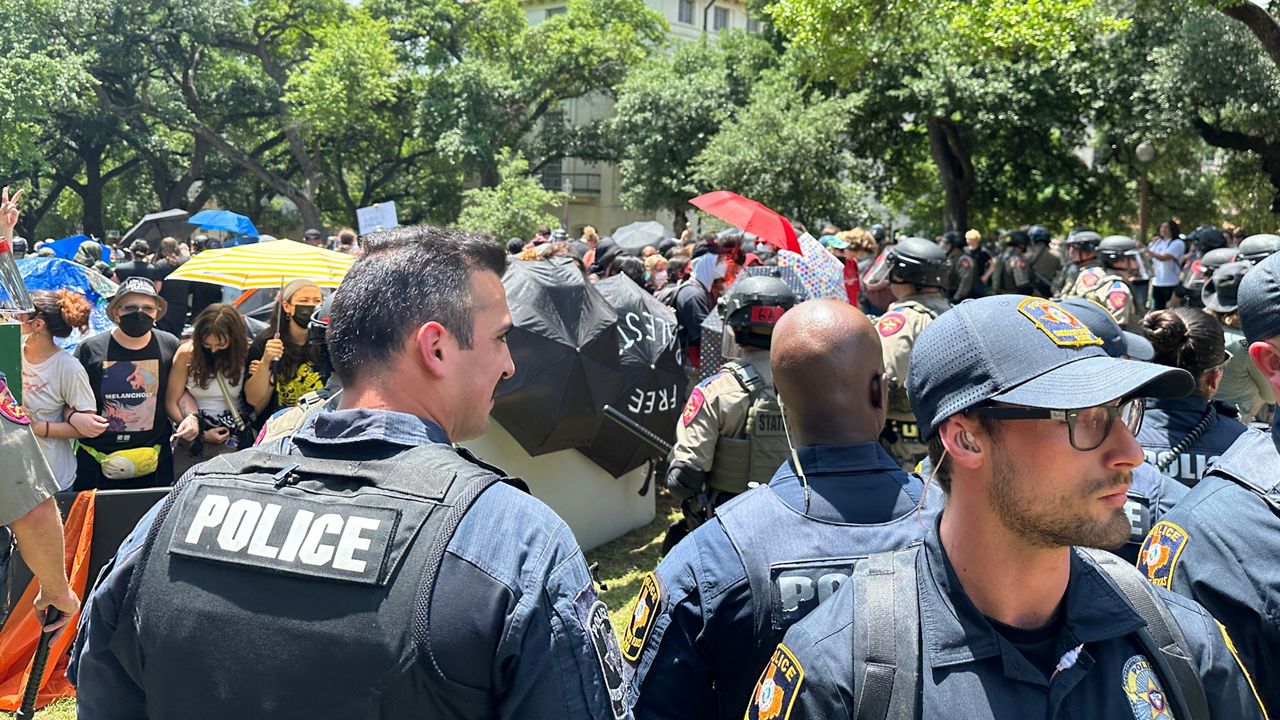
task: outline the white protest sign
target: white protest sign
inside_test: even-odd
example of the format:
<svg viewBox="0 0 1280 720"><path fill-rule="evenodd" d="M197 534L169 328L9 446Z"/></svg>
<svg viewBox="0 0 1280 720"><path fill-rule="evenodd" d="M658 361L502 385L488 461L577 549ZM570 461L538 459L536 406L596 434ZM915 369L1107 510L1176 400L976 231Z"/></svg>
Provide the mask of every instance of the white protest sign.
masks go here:
<svg viewBox="0 0 1280 720"><path fill-rule="evenodd" d="M399 225L394 200L357 209L358 230L362 234L366 234L376 230L393 228Z"/></svg>

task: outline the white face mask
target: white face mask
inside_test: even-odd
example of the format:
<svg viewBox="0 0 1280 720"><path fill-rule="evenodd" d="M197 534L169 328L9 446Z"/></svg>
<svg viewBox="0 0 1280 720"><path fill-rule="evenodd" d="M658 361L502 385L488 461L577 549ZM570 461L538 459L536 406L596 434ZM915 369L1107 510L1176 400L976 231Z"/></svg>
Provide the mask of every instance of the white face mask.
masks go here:
<svg viewBox="0 0 1280 720"><path fill-rule="evenodd" d="M727 262L722 258L717 261L714 275L715 279L724 279L727 274Z"/></svg>
<svg viewBox="0 0 1280 720"><path fill-rule="evenodd" d="M657 271L653 273L652 278L653 282L660 284L665 284L667 281L667 273L666 269L661 271Z"/></svg>

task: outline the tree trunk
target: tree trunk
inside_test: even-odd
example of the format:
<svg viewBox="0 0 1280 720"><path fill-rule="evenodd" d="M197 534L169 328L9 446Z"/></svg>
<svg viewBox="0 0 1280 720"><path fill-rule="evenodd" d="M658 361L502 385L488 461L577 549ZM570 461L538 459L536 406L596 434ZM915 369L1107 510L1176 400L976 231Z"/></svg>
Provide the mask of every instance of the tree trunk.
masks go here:
<svg viewBox="0 0 1280 720"><path fill-rule="evenodd" d="M687 216L683 207L683 203L677 203L672 209L674 217L672 227L675 237L679 238L688 226L688 221Z"/></svg>
<svg viewBox="0 0 1280 720"><path fill-rule="evenodd" d="M1204 141L1210 145L1226 149L1251 152L1259 157L1262 171L1266 173L1274 191L1270 209L1272 213L1280 214L1280 141L1269 141L1265 138L1219 128L1212 125L1199 117L1193 116L1191 122Z"/></svg>
<svg viewBox="0 0 1280 720"><path fill-rule="evenodd" d="M1218 6L1219 10L1226 15L1240 22L1250 29L1261 42L1273 63L1280 69L1280 23L1264 8L1248 0L1237 0L1229 5L1224 3Z"/></svg>
<svg viewBox="0 0 1280 720"><path fill-rule="evenodd" d="M84 163L85 173L85 181L77 191L81 197L83 206L82 221L83 232L92 237L100 239L105 237L105 224L103 216L103 190L106 184L102 172L103 146L82 146L79 154Z"/></svg>
<svg viewBox="0 0 1280 720"><path fill-rule="evenodd" d="M959 130L952 121L944 118L934 117L926 121L931 154L939 173L941 183L944 189L943 230L964 232L968 228L967 205L977 184L969 150L960 136Z"/></svg>

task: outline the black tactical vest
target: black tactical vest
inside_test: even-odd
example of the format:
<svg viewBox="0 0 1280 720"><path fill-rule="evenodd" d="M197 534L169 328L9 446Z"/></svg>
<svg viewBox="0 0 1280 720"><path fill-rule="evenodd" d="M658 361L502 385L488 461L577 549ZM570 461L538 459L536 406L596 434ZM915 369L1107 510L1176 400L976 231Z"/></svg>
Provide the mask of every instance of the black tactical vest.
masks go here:
<svg viewBox="0 0 1280 720"><path fill-rule="evenodd" d="M493 468L472 463L448 445L430 443L379 461L336 460L248 451L222 456L203 464L171 492L149 532L124 599L112 647L135 682L145 689L150 718L373 718L488 717L490 698L446 679L431 660L420 655L430 633L430 593L450 539L470 505L489 486L505 479Z"/></svg>

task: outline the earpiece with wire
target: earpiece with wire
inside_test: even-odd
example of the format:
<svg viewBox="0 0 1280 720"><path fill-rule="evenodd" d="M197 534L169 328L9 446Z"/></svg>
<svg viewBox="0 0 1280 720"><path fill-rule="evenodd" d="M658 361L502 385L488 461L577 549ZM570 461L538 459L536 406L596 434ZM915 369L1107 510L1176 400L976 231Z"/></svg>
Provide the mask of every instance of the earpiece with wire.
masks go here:
<svg viewBox="0 0 1280 720"><path fill-rule="evenodd" d="M789 432L786 416L785 405L779 393L778 398L779 407L781 411L784 434L789 448L792 461L802 485L804 498L804 505L803 512L807 515L809 512L811 496L810 487Z"/></svg>

